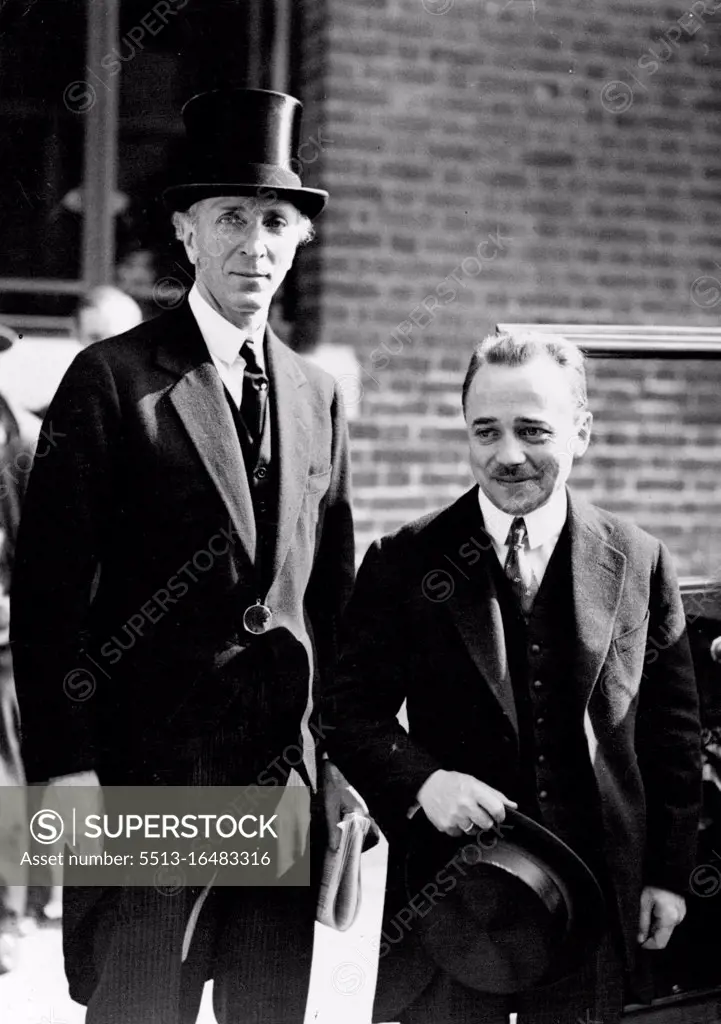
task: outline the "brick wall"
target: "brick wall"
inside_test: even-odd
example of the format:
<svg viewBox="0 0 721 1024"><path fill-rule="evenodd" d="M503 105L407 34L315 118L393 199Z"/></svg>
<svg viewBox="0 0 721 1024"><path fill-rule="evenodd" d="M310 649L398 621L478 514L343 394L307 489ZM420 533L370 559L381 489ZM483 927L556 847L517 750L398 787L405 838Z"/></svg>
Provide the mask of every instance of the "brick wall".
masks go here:
<svg viewBox="0 0 721 1024"><path fill-rule="evenodd" d="M589 359L589 400L595 412L592 443L586 456L574 468L572 484L593 502L625 515L665 541L675 555L679 571L685 575L711 576L721 581L721 360L711 373L709 362L699 360L679 361L645 360L622 361Z"/></svg>
<svg viewBox="0 0 721 1024"><path fill-rule="evenodd" d="M360 381L345 381L357 415L352 426L355 496L360 552L371 538L453 498L470 482L458 393L471 345L499 321L721 325L721 226L719 141L721 100L721 1L656 5L628 0L536 0L300 0L302 32L299 81L307 106L306 136L322 126L325 141L305 180L326 186L333 195L316 242L299 261L299 341L352 343L361 362ZM704 572L721 561L718 514L721 509L721 364L645 364L593 364L597 442L577 472L578 483L599 503L626 512L669 541L683 573Z"/></svg>

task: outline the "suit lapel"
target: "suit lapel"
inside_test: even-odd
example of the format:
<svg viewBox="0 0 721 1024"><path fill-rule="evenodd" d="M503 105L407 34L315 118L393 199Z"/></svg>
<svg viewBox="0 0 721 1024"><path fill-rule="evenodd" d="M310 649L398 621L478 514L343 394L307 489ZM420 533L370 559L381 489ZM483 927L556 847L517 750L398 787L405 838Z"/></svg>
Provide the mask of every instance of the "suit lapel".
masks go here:
<svg viewBox="0 0 721 1024"><path fill-rule="evenodd" d="M249 560L254 563L256 555L256 527L248 479L235 426L222 383L186 302L176 314L177 331L159 346L157 360L159 365L180 377L169 391L169 398L228 512L236 534Z"/></svg>
<svg viewBox="0 0 721 1024"><path fill-rule="evenodd" d="M273 456L279 463L278 477L279 481L278 505L279 517L273 561L273 580L278 576L287 555L302 505L310 463L312 427L310 406L304 389L307 379L295 357L268 327L266 351L271 392L271 413L273 420L274 436L277 446Z"/></svg>
<svg viewBox="0 0 721 1024"><path fill-rule="evenodd" d="M453 580L457 582L445 605L474 663L518 735L518 722L507 656L501 610L487 558L496 557L490 538L485 532L477 498L477 488L473 488L449 509L447 514L451 517L443 532L443 560L449 560L449 550L454 556ZM466 558L466 566L462 568L455 564L462 557ZM481 556L473 562L473 551ZM464 555L464 550L468 545L468 555ZM455 539L449 543L449 536Z"/></svg>
<svg viewBox="0 0 721 1024"><path fill-rule="evenodd" d="M592 506L569 494L572 584L576 631L575 674L579 684L585 706L597 681L609 650L615 620L621 598L626 568L626 556L604 539L602 527Z"/></svg>
<svg viewBox="0 0 721 1024"><path fill-rule="evenodd" d="M490 539L483 529L477 502L477 488L473 488L448 510L441 543L441 552L435 551L436 564L444 564L452 555L454 590L445 605L472 659L517 733L518 723L506 651L501 611L487 558L496 557ZM626 556L605 540L603 527L591 506L569 494L572 588L576 630L574 663L575 673L585 706L606 660L622 592L626 568ZM459 558L468 544L468 551L484 549L478 561L462 565Z"/></svg>

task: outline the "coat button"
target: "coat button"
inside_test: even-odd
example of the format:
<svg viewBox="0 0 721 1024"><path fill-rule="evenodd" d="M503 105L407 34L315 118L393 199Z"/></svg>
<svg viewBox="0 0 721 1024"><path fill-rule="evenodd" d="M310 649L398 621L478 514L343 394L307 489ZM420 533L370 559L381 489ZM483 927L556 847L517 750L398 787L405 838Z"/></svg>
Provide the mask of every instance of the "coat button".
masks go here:
<svg viewBox="0 0 721 1024"><path fill-rule="evenodd" d="M531 653L536 654L540 653L540 645L536 643L535 643L530 646Z"/></svg>
<svg viewBox="0 0 721 1024"><path fill-rule="evenodd" d="M260 479L264 479L267 474L267 467L261 466L256 469L255 474L256 478Z"/></svg>
<svg viewBox="0 0 721 1024"><path fill-rule="evenodd" d="M533 685L534 689L539 690L541 689L543 685L541 680L534 680Z"/></svg>
<svg viewBox="0 0 721 1024"><path fill-rule="evenodd" d="M541 726L545 723L545 719L543 716L539 716L536 720L536 725Z"/></svg>
<svg viewBox="0 0 721 1024"><path fill-rule="evenodd" d="M548 791L544 789L543 789L539 791L538 795L539 799L543 800L547 799L548 795Z"/></svg>
<svg viewBox="0 0 721 1024"><path fill-rule="evenodd" d="M546 759L545 755L541 754L539 755L538 756L537 761L540 765L541 764L545 763Z"/></svg>

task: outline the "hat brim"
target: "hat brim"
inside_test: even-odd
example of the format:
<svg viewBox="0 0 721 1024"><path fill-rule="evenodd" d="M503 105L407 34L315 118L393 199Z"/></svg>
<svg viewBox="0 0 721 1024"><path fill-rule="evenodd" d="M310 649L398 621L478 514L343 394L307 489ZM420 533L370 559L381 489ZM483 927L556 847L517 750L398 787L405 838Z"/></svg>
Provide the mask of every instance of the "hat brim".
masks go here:
<svg viewBox="0 0 721 1024"><path fill-rule="evenodd" d="M409 900L420 897L424 887L436 880L440 869L455 880L449 890L413 925L428 955L451 976L465 986L482 992L511 994L557 981L579 969L597 946L606 923L605 901L599 883L588 866L570 847L543 826L519 812L508 809L501 839L494 832L454 838L439 832L418 814L406 862L406 890ZM514 859L543 879L563 905L552 918L538 893L508 864ZM472 846L474 856L466 858L463 852ZM457 864L461 857L463 870L448 867ZM499 857L498 850L509 856Z"/></svg>
<svg viewBox="0 0 721 1024"><path fill-rule="evenodd" d="M164 190L163 199L167 208L173 211L185 211L194 203L202 199L223 196L258 196L273 197L291 203L312 220L321 213L327 203L329 195L325 190L302 187L298 188L289 188L255 184L231 183L196 183L171 186Z"/></svg>

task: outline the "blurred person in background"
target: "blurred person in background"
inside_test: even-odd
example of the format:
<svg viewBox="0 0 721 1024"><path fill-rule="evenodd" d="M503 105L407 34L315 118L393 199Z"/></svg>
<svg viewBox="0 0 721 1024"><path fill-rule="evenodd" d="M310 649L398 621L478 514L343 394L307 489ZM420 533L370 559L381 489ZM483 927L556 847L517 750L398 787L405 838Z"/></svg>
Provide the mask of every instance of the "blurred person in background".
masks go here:
<svg viewBox="0 0 721 1024"><path fill-rule="evenodd" d="M20 749L18 713L9 636L9 593L21 507L39 434L40 422L36 416L15 406L11 400L0 392L0 795L6 787L23 787L25 780ZM19 927L26 908L27 886L7 885L0 876L0 974L7 973L14 965ZM20 838L17 831L19 824L0 807L0 841L5 849L11 848ZM18 336L10 328L0 325L0 354L11 348Z"/></svg>
<svg viewBox="0 0 721 1024"><path fill-rule="evenodd" d="M143 322L142 310L132 297L113 285L99 285L89 290L80 297L73 316L74 336L78 343L84 348L98 341L120 334L137 326ZM45 418L48 405L36 407L35 412L41 420Z"/></svg>
<svg viewBox="0 0 721 1024"><path fill-rule="evenodd" d="M101 285L92 289L81 297L75 315L77 341L84 347L101 340L120 334L142 323L143 319L142 311L133 298L115 286Z"/></svg>

